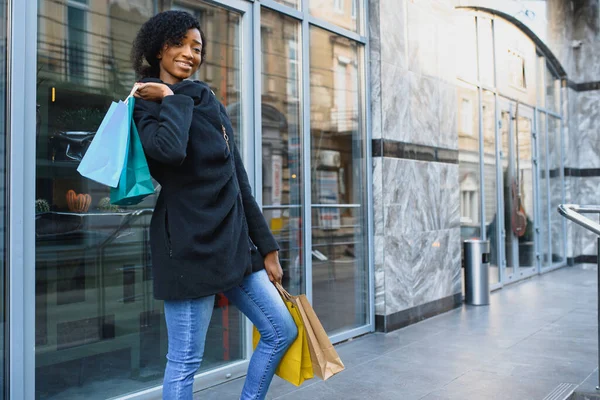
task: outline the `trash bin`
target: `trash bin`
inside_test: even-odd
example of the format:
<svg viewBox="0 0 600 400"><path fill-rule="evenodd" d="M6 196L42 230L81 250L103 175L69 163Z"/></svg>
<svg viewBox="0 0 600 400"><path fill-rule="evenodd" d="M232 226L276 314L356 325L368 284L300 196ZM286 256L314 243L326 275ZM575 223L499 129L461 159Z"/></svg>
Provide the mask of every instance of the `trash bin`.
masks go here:
<svg viewBox="0 0 600 400"><path fill-rule="evenodd" d="M488 305L490 293L489 286L489 263L490 245L489 241L474 239L464 241L465 281L465 300L467 304L478 305Z"/></svg>

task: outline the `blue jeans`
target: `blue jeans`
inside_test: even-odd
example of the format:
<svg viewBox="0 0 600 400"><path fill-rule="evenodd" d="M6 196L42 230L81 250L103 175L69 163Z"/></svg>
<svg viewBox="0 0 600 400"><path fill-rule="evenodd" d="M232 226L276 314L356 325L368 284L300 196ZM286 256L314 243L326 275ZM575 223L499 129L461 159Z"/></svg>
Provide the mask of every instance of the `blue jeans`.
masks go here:
<svg viewBox="0 0 600 400"><path fill-rule="evenodd" d="M257 328L261 335L261 339L257 346L251 359L241 396L242 400L264 399L276 369L285 352L297 336L297 328L277 290L270 281L265 270L261 270L246 277L240 285L223 294L244 313ZM168 354L163 386L163 400L192 400L194 375L200 366L202 361L206 336L214 305L214 295L196 299L164 302L165 315L168 332Z"/></svg>

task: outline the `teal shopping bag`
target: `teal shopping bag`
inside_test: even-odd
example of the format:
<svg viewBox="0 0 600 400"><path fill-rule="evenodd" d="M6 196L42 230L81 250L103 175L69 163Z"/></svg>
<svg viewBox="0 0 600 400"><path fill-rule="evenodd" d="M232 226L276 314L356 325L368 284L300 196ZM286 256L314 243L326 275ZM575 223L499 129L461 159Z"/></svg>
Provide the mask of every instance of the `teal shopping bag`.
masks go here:
<svg viewBox="0 0 600 400"><path fill-rule="evenodd" d="M129 132L129 125L127 105L124 101L120 101L112 103L77 169L82 176L113 188L117 186L121 175L125 157Z"/></svg>
<svg viewBox="0 0 600 400"><path fill-rule="evenodd" d="M129 134L125 157L125 161L117 187L110 190L110 203L125 206L138 204L147 196L154 193L154 188L148 165L135 123L133 119L133 112L135 104L135 98L131 97L128 101L129 125Z"/></svg>

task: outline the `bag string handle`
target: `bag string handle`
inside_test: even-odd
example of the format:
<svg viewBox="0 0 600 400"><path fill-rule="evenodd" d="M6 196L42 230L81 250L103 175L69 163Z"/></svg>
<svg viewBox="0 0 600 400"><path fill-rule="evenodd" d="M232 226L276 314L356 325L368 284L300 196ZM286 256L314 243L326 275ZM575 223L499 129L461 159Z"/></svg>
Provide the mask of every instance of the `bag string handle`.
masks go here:
<svg viewBox="0 0 600 400"><path fill-rule="evenodd" d="M132 97L133 97L134 93L137 91L140 86L140 85L136 83L133 87L130 93L124 101L124 103L126 103L127 104L129 99Z"/></svg>
<svg viewBox="0 0 600 400"><path fill-rule="evenodd" d="M291 294L285 290L282 285L278 282L273 283L281 295L284 299L291 300L292 298Z"/></svg>

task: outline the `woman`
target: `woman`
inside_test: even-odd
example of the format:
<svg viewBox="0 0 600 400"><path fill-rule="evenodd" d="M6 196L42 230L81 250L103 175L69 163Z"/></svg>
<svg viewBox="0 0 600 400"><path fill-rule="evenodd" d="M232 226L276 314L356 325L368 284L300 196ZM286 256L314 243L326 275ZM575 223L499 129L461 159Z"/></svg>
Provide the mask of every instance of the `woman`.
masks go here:
<svg viewBox="0 0 600 400"><path fill-rule="evenodd" d="M283 273L278 258L278 246L252 195L246 172L233 139L232 126L224 108L206 83L186 80L198 70L206 53L206 40L198 22L191 14L180 11L166 11L153 17L142 26L134 42L132 52L133 68L142 78L135 94L136 102L134 117L152 174L162 187L151 222L151 246L155 297L163 301L168 332L168 350L163 389L163 399L192 399L193 376L201 364L207 330L213 309L215 294L221 292L246 315L259 330L261 339L251 359L241 399L264 399L276 368L286 350L296 337L298 330L272 282L281 282Z"/></svg>

